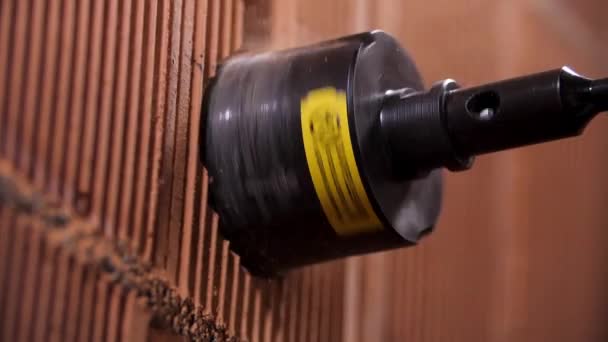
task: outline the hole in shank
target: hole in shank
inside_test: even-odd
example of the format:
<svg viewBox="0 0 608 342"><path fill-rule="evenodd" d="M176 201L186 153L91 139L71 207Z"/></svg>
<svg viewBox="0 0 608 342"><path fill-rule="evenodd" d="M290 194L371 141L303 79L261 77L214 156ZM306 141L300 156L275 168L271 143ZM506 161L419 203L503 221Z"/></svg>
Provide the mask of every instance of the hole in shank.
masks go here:
<svg viewBox="0 0 608 342"><path fill-rule="evenodd" d="M467 101L466 106L467 110L470 115L476 119L485 121L489 120L498 112L500 105L500 97L496 92L492 91L484 91L474 95Z"/></svg>

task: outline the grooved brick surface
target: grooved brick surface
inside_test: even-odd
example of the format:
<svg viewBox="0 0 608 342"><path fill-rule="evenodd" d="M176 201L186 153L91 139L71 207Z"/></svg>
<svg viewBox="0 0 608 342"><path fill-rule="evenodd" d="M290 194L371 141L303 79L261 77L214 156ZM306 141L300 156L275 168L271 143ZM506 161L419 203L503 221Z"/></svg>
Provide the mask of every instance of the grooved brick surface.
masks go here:
<svg viewBox="0 0 608 342"><path fill-rule="evenodd" d="M199 160L198 146L202 91L220 61L242 46L245 3L241 0L76 1L9 0L0 2L0 159L6 184L19 183L19 192L0 205L0 335L2 340L175 340L178 334L205 339L239 339L257 341L340 339L343 277L342 262L300 270L279 281L270 282L253 279L239 267L239 261L218 233L218 216L207 207L208 178ZM51 203L69 216L66 226L57 227L25 209L15 197L29 203ZM142 285L150 281L159 286L150 289Z"/></svg>

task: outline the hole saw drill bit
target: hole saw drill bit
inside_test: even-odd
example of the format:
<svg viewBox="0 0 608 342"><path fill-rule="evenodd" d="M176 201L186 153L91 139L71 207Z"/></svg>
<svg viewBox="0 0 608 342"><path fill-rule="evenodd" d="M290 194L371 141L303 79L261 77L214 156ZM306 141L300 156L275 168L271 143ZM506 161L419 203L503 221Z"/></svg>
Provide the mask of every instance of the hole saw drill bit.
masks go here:
<svg viewBox="0 0 608 342"><path fill-rule="evenodd" d="M255 275L272 276L294 267L342 257L412 245L433 228L439 215L442 193L441 168L462 172L472 167L474 156L579 135L594 116L608 109L608 80L590 80L564 68L464 89L452 80L440 81L425 91L414 63L392 36L380 31L373 31L290 50L232 57L223 63L204 94L201 157L209 172L211 201L220 218L220 229L249 271Z"/></svg>

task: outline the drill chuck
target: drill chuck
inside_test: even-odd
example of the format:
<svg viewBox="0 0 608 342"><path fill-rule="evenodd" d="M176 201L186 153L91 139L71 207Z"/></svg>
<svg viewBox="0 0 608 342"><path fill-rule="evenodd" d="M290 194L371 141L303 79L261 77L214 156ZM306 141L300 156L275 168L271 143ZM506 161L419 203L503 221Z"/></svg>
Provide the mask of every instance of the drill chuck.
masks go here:
<svg viewBox="0 0 608 342"><path fill-rule="evenodd" d="M578 135L598 112L608 109L608 80L588 80L565 68L464 89L452 80L440 81L425 91L413 61L392 37L381 31L372 31L291 50L233 57L222 64L204 93L202 159L209 172L211 203L220 216L220 230L241 257L242 264L255 275L272 276L294 267L342 257L412 245L433 228L441 207L441 167L460 172L469 169L477 155Z"/></svg>

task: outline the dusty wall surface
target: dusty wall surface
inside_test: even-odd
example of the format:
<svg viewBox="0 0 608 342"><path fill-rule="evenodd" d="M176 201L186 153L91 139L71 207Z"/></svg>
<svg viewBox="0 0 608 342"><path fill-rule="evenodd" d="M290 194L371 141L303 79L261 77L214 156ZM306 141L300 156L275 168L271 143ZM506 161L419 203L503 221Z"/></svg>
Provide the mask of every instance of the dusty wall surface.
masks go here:
<svg viewBox="0 0 608 342"><path fill-rule="evenodd" d="M291 46L372 28L382 28L396 35L415 57L427 83L450 76L467 85L568 64L592 76L608 75L606 7L605 1L371 0L244 1L232 0L76 1L7 0L0 2L0 264L0 340L180 340L179 335L200 338L290 341L605 341L608 337L605 318L608 313L608 212L608 188L607 119L598 118L583 138L480 158L471 173L447 175L445 210L436 232L415 248L340 261L298 270L279 281L266 282L248 277L217 231L217 217L207 206L207 177L197 154L202 89L219 61L243 45L256 49Z"/></svg>

